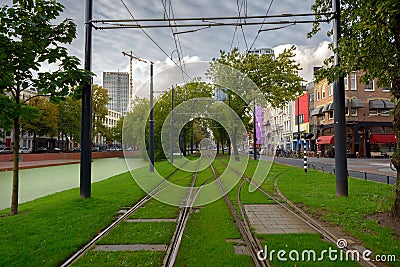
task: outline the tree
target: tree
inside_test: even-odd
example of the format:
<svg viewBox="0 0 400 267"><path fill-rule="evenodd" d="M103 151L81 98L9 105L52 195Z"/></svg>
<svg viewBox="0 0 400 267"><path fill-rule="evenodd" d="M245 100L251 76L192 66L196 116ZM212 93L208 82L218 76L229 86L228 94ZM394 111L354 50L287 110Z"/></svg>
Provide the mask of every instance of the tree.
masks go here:
<svg viewBox="0 0 400 267"><path fill-rule="evenodd" d="M397 170L397 178L395 188L395 193L393 207L393 213L395 217L400 218L400 100L400 2L397 0L387 0L383 1L371 0L341 0L340 24L342 36L338 41L338 50L340 61L340 66L333 66L333 57L328 58L325 62L325 66L318 74L318 78L327 77L329 82L333 82L341 75L346 75L355 70L364 70L361 80L365 82L374 78L379 78L378 86L387 86L391 84L391 92L395 102L394 115L394 121L393 125L397 139L396 149L392 159L393 164ZM332 11L332 0L316 0L312 8L315 13L328 12ZM314 26L308 37L311 37L320 31L320 23L314 23ZM320 19L322 15L316 15L316 19ZM328 32L329 37L333 32Z"/></svg>
<svg viewBox="0 0 400 267"><path fill-rule="evenodd" d="M260 55L240 53L238 49L234 48L231 52L227 53L223 51L220 52L220 58L214 58L206 75L211 78L214 83L218 85L222 85L226 88L221 88L227 95L225 102L230 108L234 110L241 119L243 124L248 129L253 106L248 100L256 98L258 96L249 96L248 88L253 85L248 82L249 77L258 88L264 99L274 107L282 107L289 101L293 100L301 94L302 90L301 83L304 80L297 74L300 69L299 64L294 61L294 52L295 48L293 45L290 49L286 49L276 58L270 54ZM227 129L233 138L232 143L236 159L239 160L236 139L237 125L232 125L231 129ZM247 103L243 96L247 96Z"/></svg>
<svg viewBox="0 0 400 267"><path fill-rule="evenodd" d="M92 90L92 106L93 126L92 135L94 136L98 134L105 134L107 131L106 127L103 123L103 122L106 117L108 113L107 105L110 99L108 95L108 90L98 85L93 85Z"/></svg>
<svg viewBox="0 0 400 267"><path fill-rule="evenodd" d="M58 126L60 134L65 136L68 144L70 140L74 140L76 142L80 143L81 121L81 101L72 97L67 97L65 100L59 103L58 108L60 116L59 119L59 124Z"/></svg>
<svg viewBox="0 0 400 267"><path fill-rule="evenodd" d="M138 148L143 151L146 148L141 146L144 144L144 134L141 134L141 128L143 127L143 123L146 123L147 119L147 116L149 112L149 99L143 98L136 98L132 106L132 110L126 114L126 118L124 119L123 126L123 144L128 145Z"/></svg>
<svg viewBox="0 0 400 267"><path fill-rule="evenodd" d="M207 73L208 77L212 79L215 84L220 84L229 85L233 88L241 88L246 89L245 85L238 85L237 81L244 78L236 77L232 80L232 75L238 76L235 72L231 72L222 66L228 66L240 72L242 77L248 77L257 85L258 89L262 92L264 97L272 106L277 107L284 106L287 102L296 98L302 91L301 84L303 80L298 74L300 68L299 64L294 61L294 53L295 47L293 46L289 49L285 49L276 59L270 54L260 55L239 53L239 49L235 48L227 54L224 50L220 52L220 58L214 58ZM239 104L241 110L244 103ZM221 73L221 69L224 71L229 73Z"/></svg>
<svg viewBox="0 0 400 267"><path fill-rule="evenodd" d="M122 132L124 121L124 117L121 117L117 122L116 126L110 129L111 133L110 137L112 141L113 139L121 144L123 144Z"/></svg>
<svg viewBox="0 0 400 267"><path fill-rule="evenodd" d="M26 105L29 98L23 99L24 92L30 89L36 91L37 95L47 96L52 101L64 97L82 88L77 86L91 80L91 74L79 68L80 62L77 58L69 55L64 45L72 42L76 35L76 26L71 19L66 19L57 24L57 18L63 10L64 6L52 0L14 0L12 6L3 5L0 10L0 94L9 98L9 110L1 114L13 120L13 127L14 143L13 147L14 157L13 182L11 208L11 215L18 214L19 168L19 159L18 155L20 136L20 120L29 118L32 108ZM54 67L54 71L41 72L40 67L44 64Z"/></svg>
<svg viewBox="0 0 400 267"><path fill-rule="evenodd" d="M59 118L59 111L56 104L52 103L44 97L37 97L32 99L27 103L29 107L33 107L32 111L36 110L36 113L32 114L29 118L21 118L21 126L22 132L34 132L34 146L36 145L36 138L38 135L41 136L47 135L51 137L56 136L58 132ZM32 150L36 150L35 146Z"/></svg>

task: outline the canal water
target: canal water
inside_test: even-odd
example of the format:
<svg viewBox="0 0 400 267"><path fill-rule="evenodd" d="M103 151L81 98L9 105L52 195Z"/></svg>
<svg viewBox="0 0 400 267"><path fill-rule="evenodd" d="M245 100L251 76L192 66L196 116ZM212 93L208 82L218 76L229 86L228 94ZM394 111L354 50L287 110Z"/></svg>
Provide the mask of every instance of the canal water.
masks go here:
<svg viewBox="0 0 400 267"><path fill-rule="evenodd" d="M20 170L20 180L19 203L23 203L44 196L69 189L79 187L79 173L80 171L79 164L71 164L67 165ZM104 180L118 174L129 171L124 158L106 158L104 159L94 159L92 166L92 182ZM0 210L11 206L12 176L12 171L5 172L0 172ZM141 159L129 159L129 165L131 169L143 167L146 163Z"/></svg>

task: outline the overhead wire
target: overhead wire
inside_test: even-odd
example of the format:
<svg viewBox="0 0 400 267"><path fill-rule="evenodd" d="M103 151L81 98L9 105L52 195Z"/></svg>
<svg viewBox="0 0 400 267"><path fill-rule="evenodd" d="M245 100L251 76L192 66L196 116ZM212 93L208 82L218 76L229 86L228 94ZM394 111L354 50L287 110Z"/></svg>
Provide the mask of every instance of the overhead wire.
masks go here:
<svg viewBox="0 0 400 267"><path fill-rule="evenodd" d="M192 79L189 74L186 73L179 64L176 63L173 59L150 35L144 29L140 27L140 25L136 20L133 14L128 7L124 1L125 0L121 0L122 3L125 8L133 20L145 35L161 50L175 65L179 67L184 74L190 79Z"/></svg>
<svg viewBox="0 0 400 267"><path fill-rule="evenodd" d="M266 18L268 15L272 5L274 1L275 0L271 0L271 1L267 9L266 14L261 25L260 24L260 28L259 31L258 31L256 36L250 47L250 49L248 51L252 49L255 43L259 36L260 32L261 29L262 31L262 28L265 22Z"/></svg>
<svg viewBox="0 0 400 267"><path fill-rule="evenodd" d="M184 81L186 82L185 76L184 75L183 70L186 70L186 65L185 65L183 53L181 44L180 39L180 37L174 34L174 32L171 27L172 32L175 42L176 47L178 51L178 55L179 63L181 67L182 75ZM175 19L174 13L172 5L172 0L169 0L170 11L172 15L172 18ZM175 20L174 21L174 25L176 25L177 24ZM175 26L175 32L177 32L177 28ZM183 66L182 68L182 64L183 62ZM177 42L176 40L177 38Z"/></svg>
<svg viewBox="0 0 400 267"><path fill-rule="evenodd" d="M239 18L241 14L241 10L243 6L244 2L244 0L242 0L242 2L240 6L239 5L239 0L236 0L236 2L238 13ZM232 38L232 39L229 51L231 51L233 47L233 43L235 38L235 34L236 36L238 26L236 24L235 28ZM241 19L237 19L237 22L241 21ZM239 47L239 40L238 42L238 49Z"/></svg>

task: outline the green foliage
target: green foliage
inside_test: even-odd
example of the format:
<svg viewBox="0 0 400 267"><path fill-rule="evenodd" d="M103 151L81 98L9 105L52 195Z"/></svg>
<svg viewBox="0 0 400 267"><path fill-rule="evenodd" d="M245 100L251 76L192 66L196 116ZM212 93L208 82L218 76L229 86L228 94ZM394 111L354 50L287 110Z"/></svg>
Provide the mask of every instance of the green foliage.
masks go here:
<svg viewBox="0 0 400 267"><path fill-rule="evenodd" d="M66 135L70 139L80 143L81 123L81 101L75 99L71 97L67 97L66 99L58 104L59 114L60 114L59 123L58 128L59 126L59 132Z"/></svg>
<svg viewBox="0 0 400 267"><path fill-rule="evenodd" d="M3 5L0 10L0 95L7 97L11 100L6 102L10 112L0 114L14 119L14 163L18 166L19 159L17 155L20 138L20 119L27 119L29 113L24 102L28 102L32 97L32 93L49 97L52 102L57 101L73 94L79 96L81 92L81 85L90 82L91 74L79 68L80 62L76 57L68 55L67 49L65 45L71 43L76 36L76 26L71 19L66 19L58 23L57 19L63 10L63 5L52 0L14 0L12 6ZM14 170L11 214L18 214L18 169ZM40 68L46 65L55 70L44 72ZM0 123L8 124L8 119L0 119ZM31 92L25 98L23 96L27 90Z"/></svg>
<svg viewBox="0 0 400 267"><path fill-rule="evenodd" d="M108 95L108 90L98 85L93 85L92 88L92 104L93 128L92 135L94 136L98 134L105 134L107 131L106 127L103 123L103 122L106 117L108 113L107 105L110 99Z"/></svg>
<svg viewBox="0 0 400 267"><path fill-rule="evenodd" d="M294 46L289 49L286 49L276 58L269 54L265 55L243 54L235 47L229 54L224 51L220 51L220 58L214 58L207 73L216 85L227 85L228 89L234 88L237 90L241 88L245 90L247 85L244 79L236 76L239 75L223 66L228 66L240 72L251 79L257 86L262 93L264 97L272 106L277 107L283 106L289 101L294 99L302 92L301 83L304 80L297 74L301 67L294 61L294 52L295 48ZM244 84L237 84L241 79ZM243 104L238 105L243 107Z"/></svg>
<svg viewBox="0 0 400 267"><path fill-rule="evenodd" d="M168 115L171 111L171 97L172 91L168 90L167 92L160 96L155 104L154 109L154 116L156 119L154 124L155 136L154 140L155 154L155 158L158 160L165 158L165 156L162 150L161 139L161 133L162 127ZM211 97L213 91L211 85L204 82L200 82L195 79L195 80L184 85L180 86L176 86L174 89L175 93L174 100L174 108L185 102L191 99L204 97L207 98ZM187 143L190 139L191 128L188 123L184 129L187 135L186 139ZM175 115L177 120L179 120L179 116Z"/></svg>
<svg viewBox="0 0 400 267"><path fill-rule="evenodd" d="M318 80L327 76L329 83L335 80L341 75L346 75L352 71L363 70L364 74L360 79L365 82L374 78L379 78L379 86L389 86L391 83L391 92L394 98L395 108L393 112L394 120L393 124L397 138L396 150L392 158L392 162L397 170L397 178L393 211L396 217L400 218L400 107L400 2L397 0L387 0L383 1L371 0L345 0L341 1L340 20L340 28L342 35L338 42L338 50L334 51L338 52L340 60L340 66L333 66L333 57L328 58L325 62L325 67L318 72ZM315 13L332 11L332 0L316 0L312 8ZM308 37L311 37L320 30L320 23L314 23L314 26ZM321 15L316 15L317 19L321 18ZM333 32L328 32L329 36Z"/></svg>
<svg viewBox="0 0 400 267"><path fill-rule="evenodd" d="M346 0L341 2L341 31L342 37L339 41L339 54L341 62L341 68L332 67L333 60L333 56L327 59L325 68L321 70L320 77L327 77L330 82L334 81L340 74L344 75L357 70L364 70L363 82L375 78L379 78L381 85L388 85L395 80L400 78L400 2L396 0L387 0L383 1L369 0ZM316 0L312 8L315 13L332 11L332 0ZM311 37L320 31L320 23L314 23L313 29L308 36ZM400 90L400 83L397 87L393 86L393 90ZM329 37L333 32L328 32ZM322 18L318 14L317 19Z"/></svg>
<svg viewBox="0 0 400 267"><path fill-rule="evenodd" d="M145 148L141 145L144 144L145 132L140 130L143 129L143 124L148 120L149 108L149 99L143 98L136 98L133 103L132 110L126 114L123 124L123 129L122 127L123 135L123 143L131 146L141 148L139 149L143 151Z"/></svg>
<svg viewBox="0 0 400 267"><path fill-rule="evenodd" d="M21 110L27 110L31 111L28 115L21 119L21 123L22 131L27 132L32 132L40 136L47 135L52 137L57 135L58 131L59 121L60 116L59 111L57 105L53 104L43 97L36 97L38 98L33 98L28 102L28 106ZM32 112L35 111L35 113Z"/></svg>

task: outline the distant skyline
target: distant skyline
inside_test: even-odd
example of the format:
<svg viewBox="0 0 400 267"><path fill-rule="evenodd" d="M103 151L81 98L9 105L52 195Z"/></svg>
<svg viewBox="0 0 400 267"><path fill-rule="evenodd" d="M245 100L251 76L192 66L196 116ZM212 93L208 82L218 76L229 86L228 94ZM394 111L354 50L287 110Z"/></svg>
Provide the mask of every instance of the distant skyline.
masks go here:
<svg viewBox="0 0 400 267"><path fill-rule="evenodd" d="M122 71L129 72L129 58L122 55L122 51L132 51L138 56L155 62L155 71L173 65L166 55L172 55L177 63L176 46L182 52L181 56L186 62L209 61L213 58L219 57L219 50L229 51L233 47L238 47L240 51L246 51L254 41L253 48L273 48L276 54L293 45L297 46L296 59L303 69L299 74L307 81L311 80L313 67L321 65L324 58L329 55L328 46L329 40L323 32L308 40L306 36L311 29L312 24L298 24L279 30L261 32L255 42L254 42L261 25L239 27L229 26L209 28L190 33L176 35L174 40L171 28L148 29L144 30L165 52L163 52L139 29L93 30L93 53L92 70L97 76L93 81L101 85L103 72L114 71ZM131 19L130 11L136 19L143 18L164 18L164 3L171 16L170 5L175 17L205 17L238 16L241 8L240 16L265 15L270 6L268 15L295 13L312 13L310 8L314 0L284 0L276 1L266 0L255 0L251 1L235 0L216 1L212 0L149 0L145 1L111 0L94 0L93 5L93 20L114 19ZM58 0L65 8L61 18L72 18L77 25L77 38L68 48L70 53L78 57L83 63L84 57L84 35L85 1ZM134 80L138 83L148 78L149 68L147 64L134 61ZM263 25L263 29L271 28L276 26ZM179 28L178 31L182 31L196 28ZM281 20L290 20L287 17ZM9 4L11 0L5 0ZM326 24L327 30L330 25Z"/></svg>

